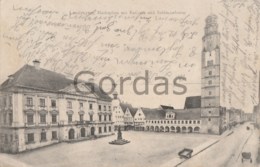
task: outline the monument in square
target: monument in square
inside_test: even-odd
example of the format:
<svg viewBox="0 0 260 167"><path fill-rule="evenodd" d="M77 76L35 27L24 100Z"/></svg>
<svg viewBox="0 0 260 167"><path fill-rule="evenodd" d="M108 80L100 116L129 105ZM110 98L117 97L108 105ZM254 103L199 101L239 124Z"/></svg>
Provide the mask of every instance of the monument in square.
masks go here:
<svg viewBox="0 0 260 167"><path fill-rule="evenodd" d="M109 142L109 144L120 145L126 144L131 142L130 141L123 139L122 136L121 128L119 125L117 128L118 130L117 135L117 139L113 141ZM115 90L113 93L114 98L114 102L115 102L117 103L113 105L114 107L114 105L119 106L120 101L119 101L118 97L117 99L118 94ZM113 84L114 89L116 88L116 84Z"/></svg>
<svg viewBox="0 0 260 167"><path fill-rule="evenodd" d="M130 141L123 139L122 136L121 128L120 127L118 128L117 139L108 143L110 144L119 145L123 145L129 143L130 143Z"/></svg>

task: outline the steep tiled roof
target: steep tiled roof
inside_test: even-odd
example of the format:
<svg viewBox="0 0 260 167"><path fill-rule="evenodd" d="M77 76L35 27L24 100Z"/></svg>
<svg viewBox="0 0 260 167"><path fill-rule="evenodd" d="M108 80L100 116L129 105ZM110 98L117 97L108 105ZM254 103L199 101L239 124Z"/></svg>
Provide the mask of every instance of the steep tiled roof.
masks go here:
<svg viewBox="0 0 260 167"><path fill-rule="evenodd" d="M200 108L201 106L201 96L189 96L191 97L186 97L184 108L185 109L196 108Z"/></svg>
<svg viewBox="0 0 260 167"><path fill-rule="evenodd" d="M1 84L0 89L1 90L2 90L14 87L23 87L41 90L48 91L58 92L60 90L72 84L73 84L73 80L67 78L63 75L52 71L40 68L41 69L37 69L33 66L29 65L25 65L19 70L13 74L11 80L10 78ZM111 98L106 94L102 93L101 88L97 85L93 83L90 83L94 85L95 90L95 94L100 98L106 100L111 100Z"/></svg>
<svg viewBox="0 0 260 167"><path fill-rule="evenodd" d="M59 74L58 73L43 69L37 69L33 66L27 65L25 65L13 75L13 79L9 79L4 82L1 86L1 89L5 89L5 88L17 86L26 87L44 90L55 91L62 89L68 85L72 83L72 81L68 79L63 75Z"/></svg>
<svg viewBox="0 0 260 167"><path fill-rule="evenodd" d="M136 108L133 108L129 109L132 116L134 117L138 109Z"/></svg>
<svg viewBox="0 0 260 167"><path fill-rule="evenodd" d="M86 85L90 87L93 86L94 88L94 93L100 98L104 100L110 101L113 99L103 91L102 88L100 88L97 84L93 83L86 83Z"/></svg>
<svg viewBox="0 0 260 167"><path fill-rule="evenodd" d="M199 108L194 108L192 109L181 109L173 110L173 111L175 114L175 119L178 120L199 120L201 117L201 109Z"/></svg>
<svg viewBox="0 0 260 167"><path fill-rule="evenodd" d="M128 108L132 116L134 116L137 111L137 108L134 108L131 104L127 103L120 103L120 107L121 107L124 113L125 113L126 109Z"/></svg>
<svg viewBox="0 0 260 167"><path fill-rule="evenodd" d="M174 109L174 107L172 106L160 105L162 109Z"/></svg>
<svg viewBox="0 0 260 167"><path fill-rule="evenodd" d="M141 108L145 116L146 120L153 120L164 119L165 117L165 110L161 109L153 109L145 108Z"/></svg>

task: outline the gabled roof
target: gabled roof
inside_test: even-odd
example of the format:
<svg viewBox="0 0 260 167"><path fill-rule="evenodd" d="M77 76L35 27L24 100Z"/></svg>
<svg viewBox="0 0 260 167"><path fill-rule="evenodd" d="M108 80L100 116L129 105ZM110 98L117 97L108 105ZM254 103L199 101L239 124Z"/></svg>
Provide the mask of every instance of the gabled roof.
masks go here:
<svg viewBox="0 0 260 167"><path fill-rule="evenodd" d="M174 109L174 107L172 106L160 105L162 109Z"/></svg>
<svg viewBox="0 0 260 167"><path fill-rule="evenodd" d="M137 112L137 108L134 108L131 104L127 103L120 103L120 107L121 107L124 113L125 113L127 108L128 108L132 116L134 117L135 113Z"/></svg>
<svg viewBox="0 0 260 167"><path fill-rule="evenodd" d="M189 96L191 97L186 97L184 108L185 109L196 108L200 108L201 106L201 96Z"/></svg>
<svg viewBox="0 0 260 167"><path fill-rule="evenodd" d="M58 92L61 90L74 83L74 81L65 77L66 76L52 71L40 68L41 69L37 69L33 66L29 65L25 65L15 73L11 77L1 84L0 89L1 90L2 90L15 87L22 87L32 89L42 90L45 91ZM93 84L95 92L93 93L95 94L101 99L110 101L111 99L108 95L101 92L101 88L97 85L93 83L87 83L89 84ZM89 86L91 85L86 85Z"/></svg>
<svg viewBox="0 0 260 167"><path fill-rule="evenodd" d="M165 110L161 109L156 109L158 108L154 109L146 108L141 108L145 116L146 120L154 120L165 119Z"/></svg>

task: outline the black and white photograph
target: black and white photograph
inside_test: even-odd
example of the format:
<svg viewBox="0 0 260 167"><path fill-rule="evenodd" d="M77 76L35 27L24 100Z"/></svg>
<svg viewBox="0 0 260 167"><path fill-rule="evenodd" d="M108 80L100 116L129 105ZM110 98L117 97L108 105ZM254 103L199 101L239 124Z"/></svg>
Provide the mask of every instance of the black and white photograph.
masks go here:
<svg viewBox="0 0 260 167"><path fill-rule="evenodd" d="M0 167L152 167L260 167L260 0L99 0L0 0Z"/></svg>

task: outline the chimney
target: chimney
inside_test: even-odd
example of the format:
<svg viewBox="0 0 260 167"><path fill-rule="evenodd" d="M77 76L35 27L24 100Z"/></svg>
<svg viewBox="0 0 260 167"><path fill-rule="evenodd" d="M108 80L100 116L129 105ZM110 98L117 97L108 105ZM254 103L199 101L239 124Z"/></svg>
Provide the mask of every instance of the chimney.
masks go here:
<svg viewBox="0 0 260 167"><path fill-rule="evenodd" d="M36 60L33 61L34 66L38 71L40 68L40 61L36 59Z"/></svg>

